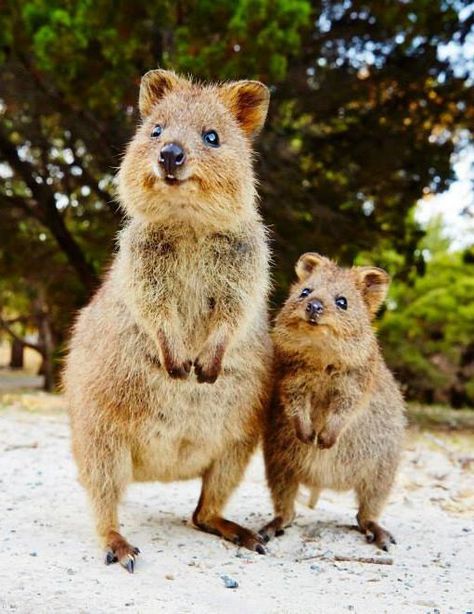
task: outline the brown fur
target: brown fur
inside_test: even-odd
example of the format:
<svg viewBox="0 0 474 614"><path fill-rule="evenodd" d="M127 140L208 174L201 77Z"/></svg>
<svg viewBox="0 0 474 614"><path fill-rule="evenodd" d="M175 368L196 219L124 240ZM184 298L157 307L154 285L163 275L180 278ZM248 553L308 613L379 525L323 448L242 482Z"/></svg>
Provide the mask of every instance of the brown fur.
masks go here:
<svg viewBox="0 0 474 614"><path fill-rule="evenodd" d="M88 491L96 517L98 533L109 551L107 562L118 560L132 572L137 552L120 534L116 507L128 484L134 480L180 480L203 477L202 495L193 517L196 526L258 551L263 551L260 536L221 517L223 507L236 486L259 439L269 387L271 355L266 306L269 283L267 236L255 205L255 184L251 162L251 137L261 128L268 108L268 90L258 82L240 82L218 86L202 86L159 69L144 76L139 97L142 122L125 155L118 177L120 200L130 219L119 236L119 251L100 290L77 320L63 377L70 408L74 454L82 483ZM179 168L178 181L168 185L158 162L161 146L177 141L186 152L186 163ZM202 132L211 128L220 134L221 147L213 149L203 143ZM159 139L150 136L156 123L164 128ZM239 106L239 95L246 105Z"/></svg>
<svg viewBox="0 0 474 614"><path fill-rule="evenodd" d="M277 318L273 336L275 349L276 373L275 393L266 427L264 449L268 482L271 488L276 516L261 532L267 539L279 532L293 520L295 499L299 484L305 484L312 489L310 505L315 505L321 489L355 490L359 501L358 523L361 530L380 547L387 549L392 536L378 525L377 521L391 489L399 461L404 429L404 403L397 385L385 364L376 340L371 321L384 299L390 279L383 270L373 267L340 268L333 262L315 253L309 253L301 257L296 266L298 280L292 288L289 297ZM308 304L318 300L324 308L320 315L311 319ZM336 307L335 299L342 296L347 299L347 310ZM310 290L306 297L300 297L304 289Z"/></svg>

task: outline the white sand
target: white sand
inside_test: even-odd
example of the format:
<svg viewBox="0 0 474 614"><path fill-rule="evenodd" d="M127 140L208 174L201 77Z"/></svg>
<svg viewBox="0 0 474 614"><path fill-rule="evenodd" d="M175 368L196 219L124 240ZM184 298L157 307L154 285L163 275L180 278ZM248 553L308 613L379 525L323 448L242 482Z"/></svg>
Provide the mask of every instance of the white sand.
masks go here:
<svg viewBox="0 0 474 614"><path fill-rule="evenodd" d="M272 612L278 613L383 612L466 612L474 609L474 582L473 463L466 460L468 439L449 440L425 434L410 438L398 484L382 522L398 538L398 545L392 548L393 565L332 561L334 555L357 557L388 556L365 542L363 536L348 527L354 523L355 506L351 494L324 493L316 511L300 505L296 524L282 537L270 543L266 557L251 553L191 528L188 521L199 496L199 481L131 485L120 511L124 535L142 550L133 576L117 565L106 567L96 539L85 496L75 477L76 471L71 458L67 420L56 397L41 396L41 403L25 395L19 399L5 397L0 410L0 610L15 612L129 613L181 612L213 613ZM256 529L270 519L271 507L265 484L261 456L257 455L228 507L227 516ZM221 575L226 575L238 581L238 589L225 588ZM44 404L54 409L44 413Z"/></svg>

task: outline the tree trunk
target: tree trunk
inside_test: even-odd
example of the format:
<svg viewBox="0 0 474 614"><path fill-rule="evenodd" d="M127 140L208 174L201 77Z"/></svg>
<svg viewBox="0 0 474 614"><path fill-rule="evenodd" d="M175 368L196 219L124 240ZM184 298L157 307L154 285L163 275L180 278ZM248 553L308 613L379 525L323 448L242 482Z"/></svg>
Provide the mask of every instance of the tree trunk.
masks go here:
<svg viewBox="0 0 474 614"><path fill-rule="evenodd" d="M13 338L11 342L11 348L10 361L9 366L13 369L23 369L24 365L24 345L19 339Z"/></svg>

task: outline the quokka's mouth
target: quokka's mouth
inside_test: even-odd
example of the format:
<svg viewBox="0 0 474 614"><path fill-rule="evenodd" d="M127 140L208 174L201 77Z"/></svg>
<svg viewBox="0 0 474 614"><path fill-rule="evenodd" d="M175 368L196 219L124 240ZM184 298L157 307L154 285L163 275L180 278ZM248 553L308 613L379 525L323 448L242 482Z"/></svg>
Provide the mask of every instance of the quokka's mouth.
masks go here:
<svg viewBox="0 0 474 614"><path fill-rule="evenodd" d="M183 181L172 175L167 175L164 180L167 185L179 185Z"/></svg>

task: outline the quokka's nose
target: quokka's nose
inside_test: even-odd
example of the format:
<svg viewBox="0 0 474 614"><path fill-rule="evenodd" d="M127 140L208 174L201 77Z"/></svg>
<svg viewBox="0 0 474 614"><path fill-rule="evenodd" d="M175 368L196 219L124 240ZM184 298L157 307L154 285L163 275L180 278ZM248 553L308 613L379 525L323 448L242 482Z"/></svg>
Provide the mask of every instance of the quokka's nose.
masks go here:
<svg viewBox="0 0 474 614"><path fill-rule="evenodd" d="M167 177L175 177L176 169L184 163L185 159L185 154L183 149L178 143L169 143L164 145L160 152L159 162L164 168Z"/></svg>
<svg viewBox="0 0 474 614"><path fill-rule="evenodd" d="M306 305L306 312L310 318L317 318L321 316L324 310L324 307L321 301L315 299L311 301Z"/></svg>

